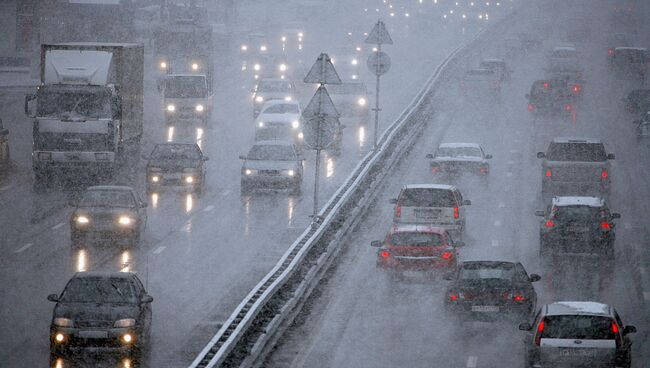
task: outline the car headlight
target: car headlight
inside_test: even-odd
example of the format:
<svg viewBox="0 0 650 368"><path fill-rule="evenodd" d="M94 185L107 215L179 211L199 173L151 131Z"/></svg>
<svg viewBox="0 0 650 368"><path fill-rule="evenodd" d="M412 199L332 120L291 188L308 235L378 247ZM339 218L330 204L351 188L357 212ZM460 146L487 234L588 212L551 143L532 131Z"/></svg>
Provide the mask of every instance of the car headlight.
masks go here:
<svg viewBox="0 0 650 368"><path fill-rule="evenodd" d="M261 67L261 65L259 64L254 64L253 69L256 71L260 71Z"/></svg>
<svg viewBox="0 0 650 368"><path fill-rule="evenodd" d="M263 52L267 51L267 47L266 45L262 45L261 47L260 45L260 51L264 51Z"/></svg>
<svg viewBox="0 0 650 368"><path fill-rule="evenodd" d="M287 70L287 65L285 64L280 64L279 69L279 70L283 72Z"/></svg>
<svg viewBox="0 0 650 368"><path fill-rule="evenodd" d="M75 220L77 224L85 224L89 223L89 218L85 216L78 216Z"/></svg>
<svg viewBox="0 0 650 368"><path fill-rule="evenodd" d="M358 64L358 60L356 59L352 59L351 63L352 65L356 65Z"/></svg>
<svg viewBox="0 0 650 368"><path fill-rule="evenodd" d="M167 104L166 110L169 112L174 112L175 110L175 105L171 104L169 104L168 106Z"/></svg>
<svg viewBox="0 0 650 368"><path fill-rule="evenodd" d="M245 169L244 172L246 175L252 175L257 173L257 170L251 169Z"/></svg>
<svg viewBox="0 0 650 368"><path fill-rule="evenodd" d="M204 110L204 106L200 104L197 104L195 108L197 112L202 112Z"/></svg>
<svg viewBox="0 0 650 368"><path fill-rule="evenodd" d="M198 71L199 65L196 63L192 63L191 66L192 70L196 71L197 69Z"/></svg>
<svg viewBox="0 0 650 368"><path fill-rule="evenodd" d="M287 96L283 99L288 102L292 101L292 97L291 96Z"/></svg>
<svg viewBox="0 0 650 368"><path fill-rule="evenodd" d="M56 318L53 320L53 324L56 326L61 327L73 327L74 325L74 323L72 319L66 318Z"/></svg>
<svg viewBox="0 0 650 368"><path fill-rule="evenodd" d="M160 62L160 68L163 69L167 69L167 63L165 61L161 61L163 62Z"/></svg>
<svg viewBox="0 0 650 368"><path fill-rule="evenodd" d="M304 136L303 132L300 132L298 135L298 137L301 141L304 137Z"/></svg>
<svg viewBox="0 0 650 368"><path fill-rule="evenodd" d="M293 177L295 174L294 170L288 170L287 173L288 176Z"/></svg>
<svg viewBox="0 0 650 368"><path fill-rule="evenodd" d="M132 219L130 217L126 216L120 216L118 220L118 223L121 225L127 226L131 224L132 223Z"/></svg>
<svg viewBox="0 0 650 368"><path fill-rule="evenodd" d="M118 320L114 323L114 327L117 328L121 328L134 327L135 325L135 319L129 318L125 319L122 319Z"/></svg>
<svg viewBox="0 0 650 368"><path fill-rule="evenodd" d="M159 176L152 176L151 179L151 181L155 183L159 182L160 179Z"/></svg>
<svg viewBox="0 0 650 368"><path fill-rule="evenodd" d="M241 45L241 51L247 51L248 49L247 45Z"/></svg>
<svg viewBox="0 0 650 368"><path fill-rule="evenodd" d="M260 103L264 102L264 98L262 96L258 96L255 98L255 102Z"/></svg>
<svg viewBox="0 0 650 368"><path fill-rule="evenodd" d="M194 178L192 176L188 176L185 178L185 182L189 184L193 183L194 182Z"/></svg>
<svg viewBox="0 0 650 368"><path fill-rule="evenodd" d="M300 124L299 121L293 121L292 124L291 123L293 129L295 129L299 128Z"/></svg>
<svg viewBox="0 0 650 368"><path fill-rule="evenodd" d="M258 121L258 126L259 128L263 128L264 126L264 122L260 121L259 123Z"/></svg>
<svg viewBox="0 0 650 368"><path fill-rule="evenodd" d="M122 341L127 344L130 344L133 340L133 336L131 334L127 333L123 335L122 336Z"/></svg>
<svg viewBox="0 0 650 368"><path fill-rule="evenodd" d="M359 106L365 106L367 101L366 100L366 99L362 97L363 98L359 98L358 101Z"/></svg>

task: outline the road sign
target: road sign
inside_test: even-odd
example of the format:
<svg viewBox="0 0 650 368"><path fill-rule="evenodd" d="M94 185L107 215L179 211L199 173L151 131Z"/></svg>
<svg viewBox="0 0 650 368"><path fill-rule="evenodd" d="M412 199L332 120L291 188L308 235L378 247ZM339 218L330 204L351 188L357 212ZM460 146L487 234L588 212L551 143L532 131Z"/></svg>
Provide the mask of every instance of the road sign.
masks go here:
<svg viewBox="0 0 650 368"><path fill-rule="evenodd" d="M332 84L341 84L341 80L338 75L329 57L326 53L321 53L307 75L304 80L305 83Z"/></svg>
<svg viewBox="0 0 650 368"><path fill-rule="evenodd" d="M371 72L375 73L376 76L380 76L387 73L390 69L391 65L391 60L389 56L383 52L379 51L373 53L368 57L367 62L368 67Z"/></svg>
<svg viewBox="0 0 650 368"><path fill-rule="evenodd" d="M336 141L337 135L340 131L339 114L334 105L327 91L324 86L320 86L303 112L302 117L304 122L303 129L303 139L305 143L309 148L318 150L328 148Z"/></svg>
<svg viewBox="0 0 650 368"><path fill-rule="evenodd" d="M365 41L365 43L382 45L380 44L394 44L386 28L384 23L382 21L378 21L374 27Z"/></svg>

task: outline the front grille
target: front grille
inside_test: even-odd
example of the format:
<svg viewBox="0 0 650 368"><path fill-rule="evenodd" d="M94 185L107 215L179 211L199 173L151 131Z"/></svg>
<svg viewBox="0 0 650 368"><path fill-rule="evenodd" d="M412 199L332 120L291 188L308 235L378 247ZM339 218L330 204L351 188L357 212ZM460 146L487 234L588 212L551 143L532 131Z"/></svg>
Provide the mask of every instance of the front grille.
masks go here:
<svg viewBox="0 0 650 368"><path fill-rule="evenodd" d="M114 322L111 319L110 321L104 320L87 320L85 321L77 321L76 323L77 327L82 328L110 328L112 327Z"/></svg>
<svg viewBox="0 0 650 368"><path fill-rule="evenodd" d="M281 174L280 170L259 170L258 173L262 175L277 176Z"/></svg>

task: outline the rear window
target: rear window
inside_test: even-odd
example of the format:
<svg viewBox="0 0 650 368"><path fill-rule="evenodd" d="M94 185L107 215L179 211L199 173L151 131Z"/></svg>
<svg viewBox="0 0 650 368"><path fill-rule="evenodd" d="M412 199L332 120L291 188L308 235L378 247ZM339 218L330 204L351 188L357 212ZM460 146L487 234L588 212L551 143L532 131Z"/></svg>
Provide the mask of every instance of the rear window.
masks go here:
<svg viewBox="0 0 650 368"><path fill-rule="evenodd" d="M544 322L545 326L541 338L570 339L582 339L605 340L610 340L615 338L612 328L613 321L610 317L583 315L562 315L558 316L549 316L545 317Z"/></svg>
<svg viewBox="0 0 650 368"><path fill-rule="evenodd" d="M495 279L512 280L515 274L515 268L513 264L507 263L488 264L478 263L469 263L471 264L466 264L462 267L459 275L461 280L477 280L481 279L485 280L490 279Z"/></svg>
<svg viewBox="0 0 650 368"><path fill-rule="evenodd" d="M434 233L412 232L401 232L390 235L389 242L391 245L400 246L438 246L443 245L443 240L441 235Z"/></svg>
<svg viewBox="0 0 650 368"><path fill-rule="evenodd" d="M600 162L608 160L604 147L604 145L595 143L582 143L570 142L568 143L552 143L549 147L547 155L548 160L555 161L570 161L593 162Z"/></svg>
<svg viewBox="0 0 650 368"><path fill-rule="evenodd" d="M596 207L584 206L559 206L554 209L553 216L557 221L564 224L574 222L595 222L600 220L602 212L600 208Z"/></svg>
<svg viewBox="0 0 650 368"><path fill-rule="evenodd" d="M451 190L443 189L418 188L414 189L406 189L402 191L399 200L399 205L407 207L455 207L457 205Z"/></svg>

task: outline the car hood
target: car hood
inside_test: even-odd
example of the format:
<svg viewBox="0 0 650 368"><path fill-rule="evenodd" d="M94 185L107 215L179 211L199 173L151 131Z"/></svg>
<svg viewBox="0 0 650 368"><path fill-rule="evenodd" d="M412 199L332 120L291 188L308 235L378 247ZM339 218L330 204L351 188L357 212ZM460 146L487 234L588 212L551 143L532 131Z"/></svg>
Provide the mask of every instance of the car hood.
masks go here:
<svg viewBox="0 0 650 368"><path fill-rule="evenodd" d="M121 215L125 215L136 216L137 212L134 208L120 207L79 207L74 211L73 216L84 214L85 215L96 216L104 218L109 217L116 217Z"/></svg>
<svg viewBox="0 0 650 368"><path fill-rule="evenodd" d="M260 160L247 160L244 165L244 168L259 170L288 170L297 168L297 163L293 161L282 161Z"/></svg>
<svg viewBox="0 0 650 368"><path fill-rule="evenodd" d="M182 171L187 168L198 169L200 166L201 161L187 160L167 160L153 161L153 160L148 162L147 169L158 168L162 169L166 171Z"/></svg>
<svg viewBox="0 0 650 368"><path fill-rule="evenodd" d="M58 303L54 310L54 318L69 318L76 322L74 323L88 321L113 321L126 318L137 318L138 314L138 306L134 304L116 303Z"/></svg>

